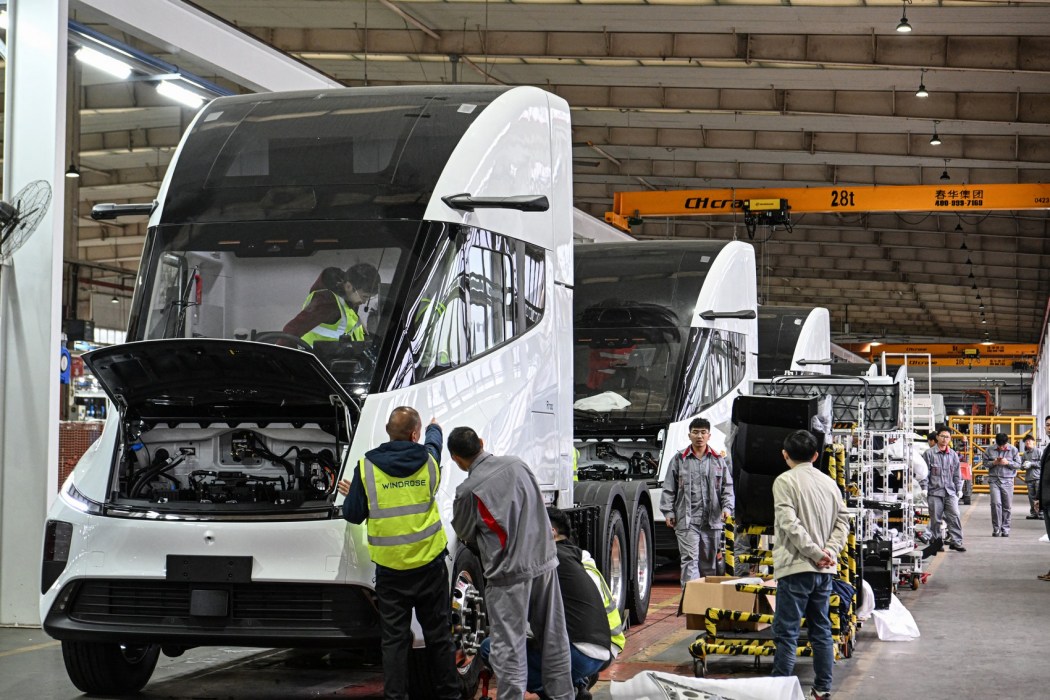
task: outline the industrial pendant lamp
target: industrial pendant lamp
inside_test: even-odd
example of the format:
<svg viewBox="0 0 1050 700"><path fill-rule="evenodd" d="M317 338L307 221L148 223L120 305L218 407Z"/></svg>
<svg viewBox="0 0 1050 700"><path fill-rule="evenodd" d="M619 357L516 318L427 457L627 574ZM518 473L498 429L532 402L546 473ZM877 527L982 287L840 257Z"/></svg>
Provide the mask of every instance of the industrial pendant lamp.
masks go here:
<svg viewBox="0 0 1050 700"><path fill-rule="evenodd" d="M80 177L80 172L74 163L71 163L65 173L65 177L71 179L76 179Z"/></svg>
<svg viewBox="0 0 1050 700"><path fill-rule="evenodd" d="M903 4L903 12L902 17L895 30L900 33L910 33L912 29L911 25L910 25L906 16L906 8L907 0L904 0Z"/></svg>
<svg viewBox="0 0 1050 700"><path fill-rule="evenodd" d="M923 68L922 67L920 77L920 84L915 96L921 98L925 98L929 96L929 92L928 92L924 83L924 75L927 69Z"/></svg>
<svg viewBox="0 0 1050 700"><path fill-rule="evenodd" d="M939 179L943 181L948 181L951 179L949 174L947 170L948 162L949 164L950 159L944 159L945 167Z"/></svg>
<svg viewBox="0 0 1050 700"><path fill-rule="evenodd" d="M940 122L936 120L932 123L934 124L933 134L930 140L930 145L936 146L941 144L942 142L937 132L937 126Z"/></svg>

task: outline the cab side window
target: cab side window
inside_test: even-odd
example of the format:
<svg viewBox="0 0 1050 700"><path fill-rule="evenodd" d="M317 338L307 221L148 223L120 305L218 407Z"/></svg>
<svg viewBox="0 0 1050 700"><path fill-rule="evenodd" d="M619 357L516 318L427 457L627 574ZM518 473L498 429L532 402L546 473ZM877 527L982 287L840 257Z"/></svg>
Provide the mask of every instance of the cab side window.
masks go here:
<svg viewBox="0 0 1050 700"><path fill-rule="evenodd" d="M444 225L430 256L420 261L408 308L405 331L394 356L395 368L389 388L403 387L462 365L504 344L533 326L542 318L545 300L544 253L540 249L495 233L471 227Z"/></svg>

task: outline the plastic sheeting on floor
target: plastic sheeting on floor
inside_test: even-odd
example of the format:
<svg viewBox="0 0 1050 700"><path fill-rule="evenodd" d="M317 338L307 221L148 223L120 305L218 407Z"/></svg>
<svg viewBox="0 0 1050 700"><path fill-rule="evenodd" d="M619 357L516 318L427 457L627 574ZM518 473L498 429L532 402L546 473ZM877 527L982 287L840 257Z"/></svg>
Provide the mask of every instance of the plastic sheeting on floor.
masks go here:
<svg viewBox="0 0 1050 700"><path fill-rule="evenodd" d="M919 637L920 633L913 616L895 595L891 595L890 607L886 610L875 610L872 614L879 639L883 641L911 641Z"/></svg>
<svg viewBox="0 0 1050 700"><path fill-rule="evenodd" d="M696 678L654 671L644 671L625 681L613 681L610 689L613 700L804 700L805 697L797 676L725 679Z"/></svg>

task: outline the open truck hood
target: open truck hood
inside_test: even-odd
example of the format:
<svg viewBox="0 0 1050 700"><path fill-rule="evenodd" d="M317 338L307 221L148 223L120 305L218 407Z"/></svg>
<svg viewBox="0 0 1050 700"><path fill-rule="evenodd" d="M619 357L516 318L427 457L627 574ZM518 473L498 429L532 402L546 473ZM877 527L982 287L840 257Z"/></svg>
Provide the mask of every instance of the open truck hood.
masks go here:
<svg viewBox="0 0 1050 700"><path fill-rule="evenodd" d="M100 349L86 354L83 359L124 418L163 422L187 421L208 422L270 421L297 423L332 420L333 416L356 403L316 357L310 352L256 342L219 339L168 339L130 343Z"/></svg>

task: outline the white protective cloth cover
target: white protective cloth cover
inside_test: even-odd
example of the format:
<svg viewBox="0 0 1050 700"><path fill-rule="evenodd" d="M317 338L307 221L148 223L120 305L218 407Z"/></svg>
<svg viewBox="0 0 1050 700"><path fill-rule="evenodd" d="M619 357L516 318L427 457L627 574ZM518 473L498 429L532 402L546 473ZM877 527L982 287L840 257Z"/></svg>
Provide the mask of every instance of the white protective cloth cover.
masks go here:
<svg viewBox="0 0 1050 700"><path fill-rule="evenodd" d="M895 595L891 595L890 607L886 610L875 610L872 614L879 639L883 641L912 641L920 636L920 632L912 615L903 605Z"/></svg>
<svg viewBox="0 0 1050 700"><path fill-rule="evenodd" d="M696 678L654 671L644 671L625 681L612 681L611 686L611 695L614 700L680 700L684 697L694 700L805 700L802 689L797 676L724 679Z"/></svg>
<svg viewBox="0 0 1050 700"><path fill-rule="evenodd" d="M624 408L631 405L631 402L624 397L612 391L607 391L597 395L588 397L577 400L574 404L574 409L585 410L600 412L605 412Z"/></svg>
<svg viewBox="0 0 1050 700"><path fill-rule="evenodd" d="M868 582L862 579L862 601L856 612L858 620L867 620L874 611L875 602L873 590Z"/></svg>

